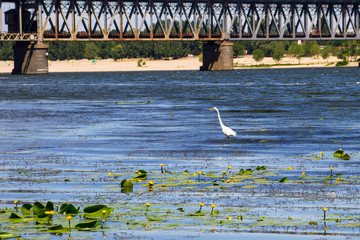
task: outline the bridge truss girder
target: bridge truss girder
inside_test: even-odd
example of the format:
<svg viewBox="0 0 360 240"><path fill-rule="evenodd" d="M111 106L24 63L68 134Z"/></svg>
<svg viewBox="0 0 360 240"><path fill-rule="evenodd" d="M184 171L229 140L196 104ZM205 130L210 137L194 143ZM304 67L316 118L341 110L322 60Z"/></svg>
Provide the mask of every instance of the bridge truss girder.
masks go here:
<svg viewBox="0 0 360 240"><path fill-rule="evenodd" d="M195 40L213 41L220 40L310 40L360 39L359 26L360 22L359 1L353 1L310 1L282 1L274 0L266 1L216 0L208 1L200 0L196 1L176 0L138 0L134 1L118 0L106 0L102 1L92 0L24 0L11 1L0 0L0 13L2 2L11 2L16 4L16 12L28 11L30 24L26 25L28 29L20 24L17 32L5 32L1 21L1 31L0 40L21 41L21 40L54 41L132 41ZM21 18L23 14L18 14L18 18ZM34 32L33 23L37 28ZM19 23L24 21L19 19Z"/></svg>

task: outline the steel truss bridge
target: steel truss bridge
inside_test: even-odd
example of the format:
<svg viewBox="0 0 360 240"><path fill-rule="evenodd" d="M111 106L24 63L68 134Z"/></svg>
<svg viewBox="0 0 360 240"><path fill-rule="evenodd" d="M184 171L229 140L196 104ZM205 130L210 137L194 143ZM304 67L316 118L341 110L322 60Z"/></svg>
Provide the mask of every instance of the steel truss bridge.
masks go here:
<svg viewBox="0 0 360 240"><path fill-rule="evenodd" d="M360 39L360 0L354 0L133 0L29 0L0 0L0 41L163 41L196 40L207 41L230 40L328 40Z"/></svg>

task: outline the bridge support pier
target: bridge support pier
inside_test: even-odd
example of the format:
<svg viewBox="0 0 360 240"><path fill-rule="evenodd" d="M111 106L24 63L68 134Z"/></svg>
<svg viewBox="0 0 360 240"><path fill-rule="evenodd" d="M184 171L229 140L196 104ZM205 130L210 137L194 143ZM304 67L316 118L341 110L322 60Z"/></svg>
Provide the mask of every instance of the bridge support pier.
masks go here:
<svg viewBox="0 0 360 240"><path fill-rule="evenodd" d="M18 74L22 75L33 74L48 74L48 57L47 59L48 51L48 45L42 43L16 42L13 48L14 52L14 69L12 70L12 74Z"/></svg>
<svg viewBox="0 0 360 240"><path fill-rule="evenodd" d="M228 41L221 42L221 43L213 41L208 41L210 42L205 42L203 45L203 64L200 68L201 71L210 71L233 70L233 44L228 42Z"/></svg>

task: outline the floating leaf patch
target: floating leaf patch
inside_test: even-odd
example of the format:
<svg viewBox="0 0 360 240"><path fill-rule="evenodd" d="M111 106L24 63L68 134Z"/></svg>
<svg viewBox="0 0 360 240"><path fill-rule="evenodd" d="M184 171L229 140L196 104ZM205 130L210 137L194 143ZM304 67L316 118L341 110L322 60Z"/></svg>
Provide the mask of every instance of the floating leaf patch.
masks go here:
<svg viewBox="0 0 360 240"><path fill-rule="evenodd" d="M98 228L99 224L99 222L95 220L92 221L80 223L75 226L75 229L81 230L85 231L83 230L89 230L93 229Z"/></svg>

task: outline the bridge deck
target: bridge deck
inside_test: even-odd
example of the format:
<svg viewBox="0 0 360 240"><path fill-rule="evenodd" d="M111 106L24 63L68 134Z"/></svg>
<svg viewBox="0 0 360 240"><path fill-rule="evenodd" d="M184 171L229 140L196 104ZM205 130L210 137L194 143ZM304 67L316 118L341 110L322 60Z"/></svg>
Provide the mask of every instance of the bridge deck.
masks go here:
<svg viewBox="0 0 360 240"><path fill-rule="evenodd" d="M16 1L0 0L0 41L155 41L176 41L245 40L299 40L320 39L324 40L345 39L360 39L360 0L355 0L240 0L195 0L139 0L135 1L117 0L98 1L94 0L53 0L20 0Z"/></svg>

